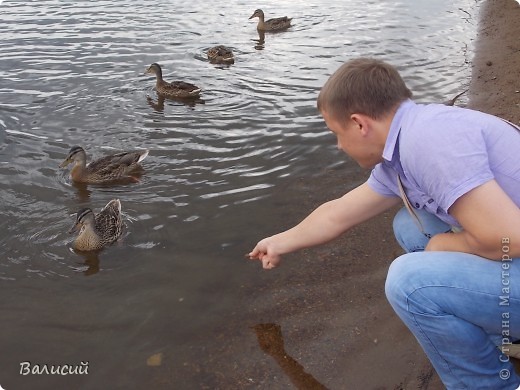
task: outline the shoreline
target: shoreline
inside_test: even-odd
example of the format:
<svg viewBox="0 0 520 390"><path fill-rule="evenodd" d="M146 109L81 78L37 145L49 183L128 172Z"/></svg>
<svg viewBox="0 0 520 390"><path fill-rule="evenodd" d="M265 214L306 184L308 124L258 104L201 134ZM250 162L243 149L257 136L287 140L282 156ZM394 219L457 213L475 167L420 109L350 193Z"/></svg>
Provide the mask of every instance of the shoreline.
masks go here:
<svg viewBox="0 0 520 390"><path fill-rule="evenodd" d="M469 97L468 107L495 115L520 125L520 83L518 75L520 67L520 25L518 21L520 17L520 4L514 0L487 0L481 7L475 52L472 62L472 75L468 93Z"/></svg>

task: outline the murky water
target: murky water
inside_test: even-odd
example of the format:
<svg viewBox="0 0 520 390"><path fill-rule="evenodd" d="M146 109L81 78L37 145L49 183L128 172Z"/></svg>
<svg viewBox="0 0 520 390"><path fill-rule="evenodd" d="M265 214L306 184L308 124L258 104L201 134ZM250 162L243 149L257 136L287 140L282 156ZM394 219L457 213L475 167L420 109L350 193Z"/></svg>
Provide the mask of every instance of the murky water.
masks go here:
<svg viewBox="0 0 520 390"><path fill-rule="evenodd" d="M329 75L345 60L359 55L376 56L397 65L419 101L444 101L466 88L469 78L477 10L476 1L363 1L299 2L269 0L261 3L267 17L292 15L294 25L289 31L260 37L250 16L259 5L252 2L162 1L43 1L4 1L0 6L0 252L1 320L0 345L0 385L10 388L112 388L153 388L158 385L174 388L213 388L215 378L197 376L199 359L209 354L205 346L225 320L241 311L240 286L257 284L259 269L248 264L242 257L267 232L275 232L285 221L279 211L300 194L280 192L283 184L300 177L312 177L328 166L343 164L347 176L359 168L339 154L314 105L317 93ZM59 165L73 145L82 145L91 158L122 150L145 148L151 152L143 164L146 171L138 183L110 186L74 186ZM90 207L97 211L114 197L121 199L126 225L124 240L95 256L78 255L70 249L71 238L67 233L79 208ZM165 80L186 80L202 87L202 101L191 105L157 98L153 79L143 72L152 61L162 64ZM51 376L20 376L21 361L43 364L77 364L89 361L89 375ZM232 66L211 65L206 58L206 48L222 43L234 49L236 60ZM164 353L163 367L171 373L172 383L155 381L145 360L159 351Z"/></svg>

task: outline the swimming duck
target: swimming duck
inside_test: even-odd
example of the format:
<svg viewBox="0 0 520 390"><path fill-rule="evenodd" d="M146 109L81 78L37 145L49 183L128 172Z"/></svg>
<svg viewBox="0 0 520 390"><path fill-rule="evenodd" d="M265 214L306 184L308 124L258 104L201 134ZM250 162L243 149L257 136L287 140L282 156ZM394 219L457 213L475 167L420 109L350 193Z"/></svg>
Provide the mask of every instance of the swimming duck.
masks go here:
<svg viewBox="0 0 520 390"><path fill-rule="evenodd" d="M264 12L260 9L258 9L248 18L251 19L258 16L259 20L257 27L258 30L267 31L280 31L286 29L290 27L292 18L288 18L287 16L269 19L270 20L264 20Z"/></svg>
<svg viewBox="0 0 520 390"><path fill-rule="evenodd" d="M119 199L112 199L97 215L89 208L82 209L77 212L76 221L72 228L69 231L69 235L79 230L79 234L73 242L74 249L81 251L89 251L98 250L116 241L122 235L121 203Z"/></svg>
<svg viewBox="0 0 520 390"><path fill-rule="evenodd" d="M157 93L171 98L192 98L200 96L201 89L193 84L181 81L174 81L170 83L163 80L162 75L162 70L159 64L153 62L148 68L144 74L156 74L156 87Z"/></svg>
<svg viewBox="0 0 520 390"><path fill-rule="evenodd" d="M219 45L208 49L207 54L208 58L211 63L226 64L234 64L234 57L233 53L231 49L223 45Z"/></svg>
<svg viewBox="0 0 520 390"><path fill-rule="evenodd" d="M70 172L71 179L75 182L86 183L100 183L119 180L134 177L130 174L140 168L140 162L146 158L149 152L148 150L125 152L106 156L91 162L87 166L86 162L87 158L85 150L79 146L75 146L70 149L68 156L60 165L61 169L71 163L75 163Z"/></svg>

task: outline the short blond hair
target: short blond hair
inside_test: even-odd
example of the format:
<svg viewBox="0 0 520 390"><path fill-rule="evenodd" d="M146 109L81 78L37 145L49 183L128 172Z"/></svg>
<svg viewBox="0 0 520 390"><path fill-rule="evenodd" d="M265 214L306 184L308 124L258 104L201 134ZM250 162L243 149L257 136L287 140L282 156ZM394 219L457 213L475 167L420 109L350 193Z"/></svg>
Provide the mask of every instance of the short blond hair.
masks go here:
<svg viewBox="0 0 520 390"><path fill-rule="evenodd" d="M320 112L326 111L328 115L336 119L345 119L356 113L364 114L375 119L379 119L389 113L403 101L412 97L412 93L407 87L396 69L392 66L382 61L371 58L357 58L346 62L331 75L320 91L317 101L317 107Z"/></svg>

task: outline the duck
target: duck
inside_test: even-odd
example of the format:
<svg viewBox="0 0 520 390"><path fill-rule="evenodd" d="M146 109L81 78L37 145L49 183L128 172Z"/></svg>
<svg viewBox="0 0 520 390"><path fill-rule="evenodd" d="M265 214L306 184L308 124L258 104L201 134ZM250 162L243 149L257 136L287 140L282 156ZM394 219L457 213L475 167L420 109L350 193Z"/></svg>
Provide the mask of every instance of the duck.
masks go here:
<svg viewBox="0 0 520 390"><path fill-rule="evenodd" d="M252 15L248 18L251 19L258 16L259 21L256 29L263 31L279 31L284 30L291 27L291 22L292 18L288 18L287 16L269 19L270 20L264 20L264 12L260 9L256 9Z"/></svg>
<svg viewBox="0 0 520 390"><path fill-rule="evenodd" d="M211 63L224 64L234 64L234 57L233 53L231 49L223 45L219 45L210 48L207 52L207 56Z"/></svg>
<svg viewBox="0 0 520 390"><path fill-rule="evenodd" d="M131 174L141 168L140 162L148 156L149 150L133 151L129 151L105 156L86 165L87 157L85 150L80 146L73 146L64 161L60 164L60 168L64 168L71 163L75 163L70 172L72 181L78 183L89 183L93 184L135 178Z"/></svg>
<svg viewBox="0 0 520 390"><path fill-rule="evenodd" d="M201 92L201 88L193 84L182 81L178 81L168 82L164 81L162 75L162 69L160 65L156 63L152 63L145 72L145 74L156 74L156 87L157 93L166 97L171 98L178 98L182 99L189 98L194 98L199 97Z"/></svg>
<svg viewBox="0 0 520 390"><path fill-rule="evenodd" d="M92 251L99 250L111 244L119 239L122 233L121 203L119 199L111 199L98 214L94 214L91 208L83 208L77 212L75 223L69 231L69 235L79 230L79 234L75 239L73 243L73 249L80 251Z"/></svg>

